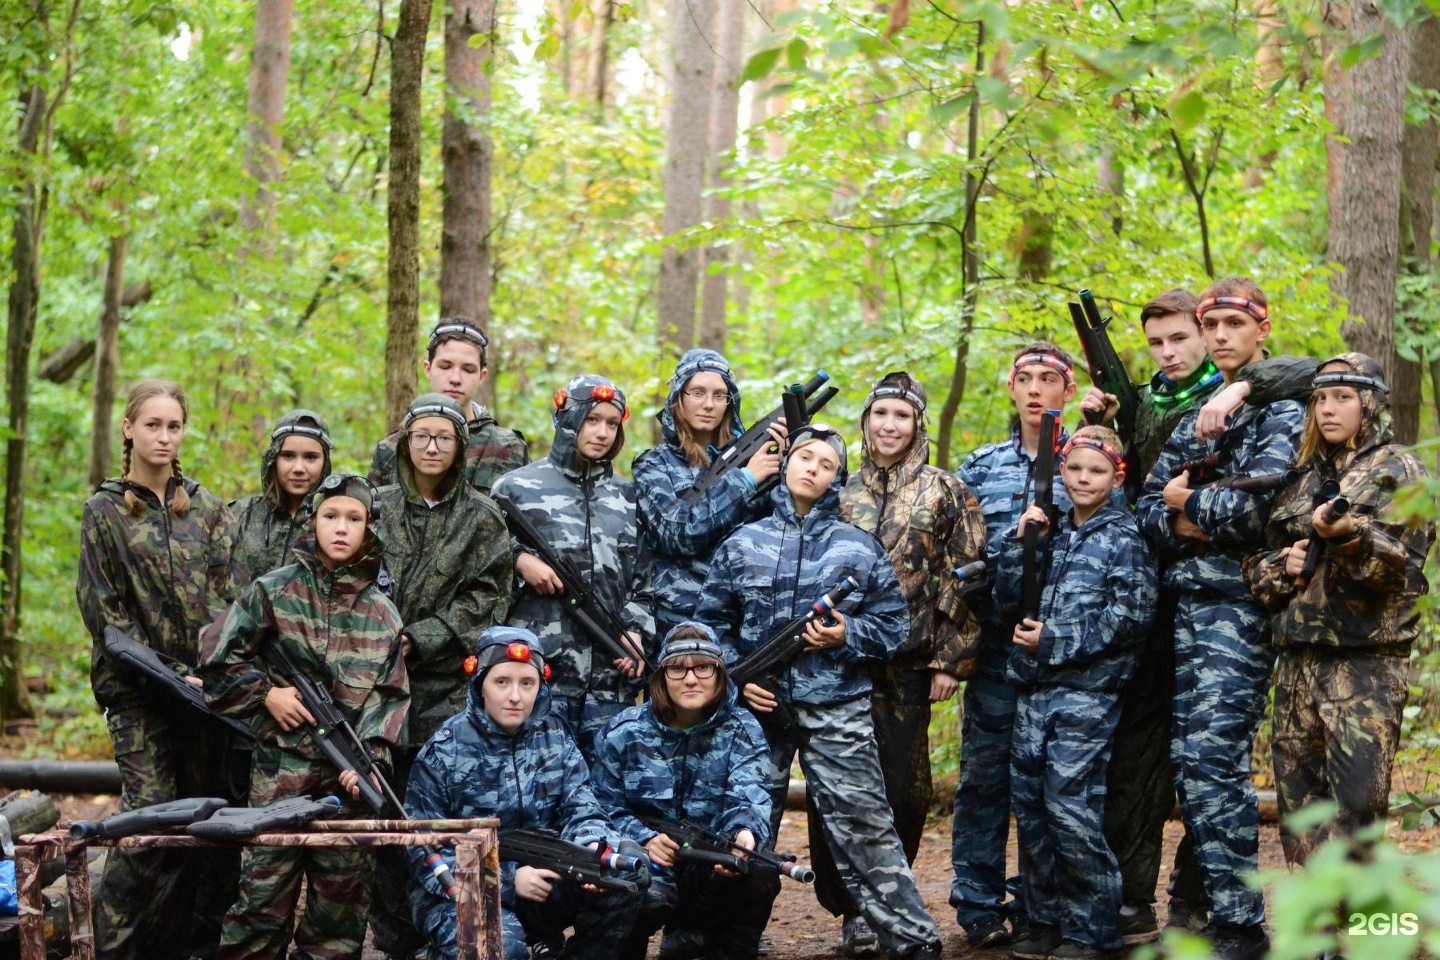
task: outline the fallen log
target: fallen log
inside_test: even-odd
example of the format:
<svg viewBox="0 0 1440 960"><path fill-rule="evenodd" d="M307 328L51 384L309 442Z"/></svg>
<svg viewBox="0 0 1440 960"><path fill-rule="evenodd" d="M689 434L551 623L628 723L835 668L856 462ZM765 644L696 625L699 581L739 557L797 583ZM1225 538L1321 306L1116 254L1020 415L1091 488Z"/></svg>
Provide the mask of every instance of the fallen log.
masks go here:
<svg viewBox="0 0 1440 960"><path fill-rule="evenodd" d="M121 783L118 766L112 761L98 761L0 760L0 788L14 790L41 790L57 793L78 793L85 794L120 793Z"/></svg>
<svg viewBox="0 0 1440 960"><path fill-rule="evenodd" d="M52 828L59 821L59 809L53 799L45 794L33 790L25 789L13 792L0 799L0 841L6 845L5 854L10 855L9 843L19 836L44 832Z"/></svg>
<svg viewBox="0 0 1440 960"><path fill-rule="evenodd" d="M50 353L40 363L35 374L38 378L57 383L66 383L95 354L96 342L95 338L77 337ZM128 309L149 300L154 293L150 282L146 281L126 287L122 295L121 306Z"/></svg>

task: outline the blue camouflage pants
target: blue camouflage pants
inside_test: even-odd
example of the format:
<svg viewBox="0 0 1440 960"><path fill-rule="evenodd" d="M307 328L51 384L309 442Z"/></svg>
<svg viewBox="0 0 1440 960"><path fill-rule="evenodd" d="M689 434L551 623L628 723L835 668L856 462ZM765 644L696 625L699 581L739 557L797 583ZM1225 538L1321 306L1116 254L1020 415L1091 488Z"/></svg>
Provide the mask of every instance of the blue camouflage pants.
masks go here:
<svg viewBox="0 0 1440 960"><path fill-rule="evenodd" d="M1258 800L1250 778L1250 753L1263 715L1274 657L1269 638L1268 617L1260 607L1243 599L1185 594L1178 603L1175 635L1176 679L1171 752L1178 798L1187 832L1194 838L1194 847L1215 922L1238 925L1257 925L1264 921L1263 895L1247 886L1247 878L1258 866Z"/></svg>
<svg viewBox="0 0 1440 960"><path fill-rule="evenodd" d="M792 704L798 724L788 731L767 730L771 761L772 835L778 837L785 806L791 764L797 753L809 792L824 827L825 838L839 876L878 937L883 948L898 955L940 942L938 928L924 906L887 804L878 750L875 745L870 697L827 705Z"/></svg>
<svg viewBox="0 0 1440 960"><path fill-rule="evenodd" d="M1039 687L1021 694L1017 699L1012 744L1011 795L1024 862L1023 900L1030 923L1059 929L1063 939L1104 951L1117 950L1122 946L1118 923L1121 893L1119 866L1103 835L1107 767L1120 710L1119 695L1052 687Z"/></svg>
<svg viewBox="0 0 1440 960"><path fill-rule="evenodd" d="M978 670L965 684L961 736L960 777L956 793L952 839L953 880L949 903L956 908L957 921L966 928L987 917L1004 918L1006 890L1006 847L1008 840L1011 803L1010 788L1011 741L1017 691L1002 678L1009 649L988 645L982 648Z"/></svg>

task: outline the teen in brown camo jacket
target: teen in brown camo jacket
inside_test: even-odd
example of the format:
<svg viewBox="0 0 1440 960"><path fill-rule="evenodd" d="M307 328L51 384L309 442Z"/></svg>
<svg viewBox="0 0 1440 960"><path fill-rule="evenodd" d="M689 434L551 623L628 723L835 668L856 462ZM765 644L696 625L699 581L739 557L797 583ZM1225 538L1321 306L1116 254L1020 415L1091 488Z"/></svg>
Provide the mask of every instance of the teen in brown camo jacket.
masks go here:
<svg viewBox="0 0 1440 960"><path fill-rule="evenodd" d="M1288 861L1301 863L1330 833L1345 835L1387 814L1391 771L1407 692L1406 673L1411 647L1420 627L1415 601L1429 589L1422 566L1435 537L1435 524L1406 522L1389 514L1397 489L1428 474L1417 456L1393 443L1389 395L1378 362L1360 353L1345 353L1322 364L1315 380L1294 481L1278 495L1266 528L1267 549L1246 558L1245 577L1255 597L1272 613L1273 642L1279 649L1275 691L1274 765L1281 817L1312 803L1333 798L1340 808L1334 823L1299 836L1284 831L1282 840ZM1329 523L1319 508L1339 496L1350 500L1349 512ZM1303 577L1304 555L1321 550L1313 575Z"/></svg>

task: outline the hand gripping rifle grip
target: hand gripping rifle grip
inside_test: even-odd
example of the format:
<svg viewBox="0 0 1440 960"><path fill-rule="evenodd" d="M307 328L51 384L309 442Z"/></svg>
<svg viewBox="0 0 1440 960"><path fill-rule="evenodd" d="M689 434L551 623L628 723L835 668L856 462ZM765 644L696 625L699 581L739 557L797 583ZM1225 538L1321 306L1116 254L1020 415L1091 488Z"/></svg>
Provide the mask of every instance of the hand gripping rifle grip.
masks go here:
<svg viewBox="0 0 1440 960"><path fill-rule="evenodd" d="M1326 547L1326 542L1317 536L1312 539L1299 575L1300 580L1308 584L1316 572L1320 558ZM1326 523L1333 523L1348 513L1351 507L1351 502L1347 497L1336 496L1326 503L1322 517Z"/></svg>
<svg viewBox="0 0 1440 960"><path fill-rule="evenodd" d="M846 599L851 593L859 588L858 581L852 576L847 576L827 593L820 598L813 604L812 608L817 617L830 623L830 615L838 605Z"/></svg>

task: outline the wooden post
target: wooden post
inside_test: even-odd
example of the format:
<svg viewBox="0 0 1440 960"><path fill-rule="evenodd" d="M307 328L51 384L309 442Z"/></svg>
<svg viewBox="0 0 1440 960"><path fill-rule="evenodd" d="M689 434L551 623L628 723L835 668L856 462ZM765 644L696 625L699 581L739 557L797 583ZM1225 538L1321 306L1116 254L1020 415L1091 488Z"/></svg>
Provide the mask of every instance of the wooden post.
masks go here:
<svg viewBox="0 0 1440 960"><path fill-rule="evenodd" d="M65 843L69 926L71 949L71 960L95 960L95 951L88 851L87 843Z"/></svg>

